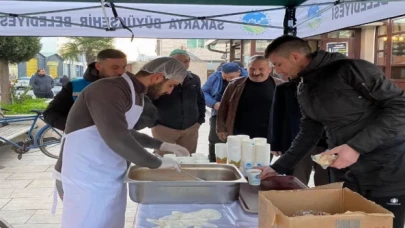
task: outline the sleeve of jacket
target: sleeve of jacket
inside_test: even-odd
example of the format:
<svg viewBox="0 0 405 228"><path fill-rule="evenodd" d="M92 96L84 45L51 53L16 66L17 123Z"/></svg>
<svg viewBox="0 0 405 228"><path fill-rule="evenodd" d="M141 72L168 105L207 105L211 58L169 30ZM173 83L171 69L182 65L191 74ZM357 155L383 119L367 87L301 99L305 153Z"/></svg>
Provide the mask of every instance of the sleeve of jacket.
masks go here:
<svg viewBox="0 0 405 228"><path fill-rule="evenodd" d="M349 66L347 67L342 75L349 84L366 98L378 104L379 108L379 113L376 119L354 137L347 144L360 153L368 153L383 144L390 141L394 138L405 138L405 96L404 91L400 88L391 80L386 78L383 72L375 65L366 61L360 60L356 60L348 63Z"/></svg>
<svg viewBox="0 0 405 228"><path fill-rule="evenodd" d="M229 108L230 103L229 102L230 98L232 95L234 88L235 87L233 83L230 83L225 90L223 96L221 100L220 108L219 108L217 116L217 126L216 131L217 133L222 132L227 132L226 124Z"/></svg>
<svg viewBox="0 0 405 228"><path fill-rule="evenodd" d="M307 117L303 112L300 126L300 130L298 134L292 143L291 147L271 166L277 173L281 174L285 174L290 171L293 170L297 163L301 161L303 157L307 155L318 142L322 136L323 132L323 125L320 123Z"/></svg>
<svg viewBox="0 0 405 228"><path fill-rule="evenodd" d="M214 99L213 94L213 85L216 78L214 74L216 74L215 73L210 76L202 87L202 91L204 96L206 105L211 108L214 106L217 101Z"/></svg>
<svg viewBox="0 0 405 228"><path fill-rule="evenodd" d="M72 93L72 86L71 81L64 86L63 85L62 89L54 98L49 104L44 113L44 116L45 122L58 129L64 131L68 114L74 102L73 100Z"/></svg>
<svg viewBox="0 0 405 228"><path fill-rule="evenodd" d="M199 114L198 121L199 124L201 124L205 122L205 116L206 110L205 106L206 104L205 100L204 95L201 88L201 81L199 77L197 75L196 77L198 81L197 87L198 89L197 102Z"/></svg>
<svg viewBox="0 0 405 228"><path fill-rule="evenodd" d="M148 135L137 131L138 130L133 129L132 131L131 129L131 134L138 142L141 146L145 148L156 149L156 150L160 149L161 146L163 142Z"/></svg>
<svg viewBox="0 0 405 228"><path fill-rule="evenodd" d="M31 87L32 87L34 91L39 89L38 85L36 83L36 77L34 76L33 75L30 79L30 83L29 83Z"/></svg>
<svg viewBox="0 0 405 228"><path fill-rule="evenodd" d="M286 113L284 113L285 107L284 108L285 103L282 101L286 100L283 98L284 96L282 88L279 86L277 86L274 94L273 105L271 114L271 118L269 123L271 123L269 130L269 141L271 145L271 150L274 151L282 151L281 142L281 138L283 134L283 126L284 120Z"/></svg>

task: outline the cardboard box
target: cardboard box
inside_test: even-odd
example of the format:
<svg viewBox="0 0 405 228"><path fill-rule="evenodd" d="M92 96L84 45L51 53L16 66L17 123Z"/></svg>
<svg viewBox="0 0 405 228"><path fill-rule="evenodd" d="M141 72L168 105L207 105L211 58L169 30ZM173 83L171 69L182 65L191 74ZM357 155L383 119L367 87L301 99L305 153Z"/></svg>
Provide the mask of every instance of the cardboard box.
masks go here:
<svg viewBox="0 0 405 228"><path fill-rule="evenodd" d="M304 190L280 191L263 191L259 193L259 227L262 228L393 228L393 214L382 207L354 192L346 188L342 189L342 184L332 184ZM310 215L294 217L291 215L300 210L312 210L330 213L332 215L316 216Z"/></svg>

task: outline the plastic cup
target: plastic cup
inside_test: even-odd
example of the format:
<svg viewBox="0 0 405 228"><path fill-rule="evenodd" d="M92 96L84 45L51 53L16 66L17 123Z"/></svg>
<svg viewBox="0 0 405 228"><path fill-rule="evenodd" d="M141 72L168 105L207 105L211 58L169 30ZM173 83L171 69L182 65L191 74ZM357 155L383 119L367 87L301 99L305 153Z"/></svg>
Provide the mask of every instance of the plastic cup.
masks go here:
<svg viewBox="0 0 405 228"><path fill-rule="evenodd" d="M250 185L255 186L259 186L261 184L261 180L260 177L259 177L262 171L263 170L257 169L248 169L250 170L246 170L247 175L248 177L248 181Z"/></svg>
<svg viewBox="0 0 405 228"><path fill-rule="evenodd" d="M207 157L205 154L201 153L195 153L191 155L193 156L191 157L195 157L200 158L202 157L205 158Z"/></svg>
<svg viewBox="0 0 405 228"><path fill-rule="evenodd" d="M166 157L171 158L178 157L174 154L164 154L163 157Z"/></svg>
<svg viewBox="0 0 405 228"><path fill-rule="evenodd" d="M259 137L255 137L257 138L253 138L253 140L255 144L256 145L267 144L267 139L265 138Z"/></svg>

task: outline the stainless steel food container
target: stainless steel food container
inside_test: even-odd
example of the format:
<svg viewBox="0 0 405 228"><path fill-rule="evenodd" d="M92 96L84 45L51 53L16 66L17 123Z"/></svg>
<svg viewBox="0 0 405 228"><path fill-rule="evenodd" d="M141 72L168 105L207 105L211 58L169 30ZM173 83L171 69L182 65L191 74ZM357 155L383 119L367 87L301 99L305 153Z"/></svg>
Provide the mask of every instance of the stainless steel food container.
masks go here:
<svg viewBox="0 0 405 228"><path fill-rule="evenodd" d="M125 182L128 183L129 194L132 201L145 204L216 204L229 203L237 200L241 183L247 183L247 181L240 171L234 165L220 164L190 164L180 166L188 173L204 180L205 181L198 181L183 173L180 173L172 169L154 169L142 168L135 166L129 168L126 175Z"/></svg>

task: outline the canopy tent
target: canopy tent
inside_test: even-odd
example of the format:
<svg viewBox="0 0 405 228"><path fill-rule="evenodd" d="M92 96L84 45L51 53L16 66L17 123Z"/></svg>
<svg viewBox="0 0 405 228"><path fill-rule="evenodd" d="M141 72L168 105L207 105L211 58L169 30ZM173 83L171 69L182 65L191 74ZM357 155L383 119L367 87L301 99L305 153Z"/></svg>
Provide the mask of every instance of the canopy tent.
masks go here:
<svg viewBox="0 0 405 228"><path fill-rule="evenodd" d="M178 38L231 39L273 39L287 32L302 37L307 37L343 28L371 22L405 14L405 1L399 1L359 1L343 0L339 1L323 0L310 0L303 2L303 0L274 0L270 1L258 0L196 0L192 1L180 0L154 0L150 1L134 0L113 0L109 2L94 0L76 0L48 1L26 1L0 0L0 36L66 36L130 37L129 29L135 37L146 38Z"/></svg>

